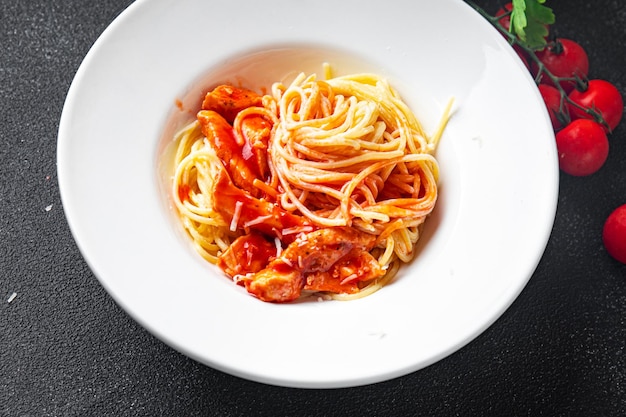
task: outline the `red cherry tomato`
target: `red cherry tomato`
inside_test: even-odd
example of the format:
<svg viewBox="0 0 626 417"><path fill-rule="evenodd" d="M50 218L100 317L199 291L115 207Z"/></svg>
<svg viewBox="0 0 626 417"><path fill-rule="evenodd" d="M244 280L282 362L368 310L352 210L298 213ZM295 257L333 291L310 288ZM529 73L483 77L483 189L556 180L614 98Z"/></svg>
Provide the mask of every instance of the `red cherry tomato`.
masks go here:
<svg viewBox="0 0 626 417"><path fill-rule="evenodd" d="M556 143L559 160L559 165L562 170L567 173L574 176L586 176L594 173L600 169L608 157L609 143L604 128L598 123L592 120L586 119L577 119L566 126L556 134Z"/></svg>
<svg viewBox="0 0 626 417"><path fill-rule="evenodd" d="M554 131L559 131L563 126L562 119L567 116L561 111L561 94L555 87L545 84L539 84L538 86L540 93L547 108Z"/></svg>
<svg viewBox="0 0 626 417"><path fill-rule="evenodd" d="M537 58L541 61L547 70L551 72L554 76L561 78L586 78L589 70L589 63L587 54L580 44L568 39L558 38L553 45L551 45L536 53ZM576 85L576 80L563 80L558 83L568 93L574 89ZM544 74L540 74L540 82L553 85L552 80ZM534 61L531 66L534 74L537 75L539 69L537 64Z"/></svg>
<svg viewBox="0 0 626 417"><path fill-rule="evenodd" d="M608 125L610 131L614 130L621 120L623 113L624 106L623 99L618 89L611 83L604 80L597 79L588 81L588 87L583 91L576 89L569 94L569 98L575 103L584 108L591 109L597 111ZM569 104L569 111L572 118L592 118L594 117L578 107Z"/></svg>
<svg viewBox="0 0 626 417"><path fill-rule="evenodd" d="M607 218L604 225L602 235L603 243L607 252L615 259L620 262L626 264L626 204L625 204L615 209Z"/></svg>

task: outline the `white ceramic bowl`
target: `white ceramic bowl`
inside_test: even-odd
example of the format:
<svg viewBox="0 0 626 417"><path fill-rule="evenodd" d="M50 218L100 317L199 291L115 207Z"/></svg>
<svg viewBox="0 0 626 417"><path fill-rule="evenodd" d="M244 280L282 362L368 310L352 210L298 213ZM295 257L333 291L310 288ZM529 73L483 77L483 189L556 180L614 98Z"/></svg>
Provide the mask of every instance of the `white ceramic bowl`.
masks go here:
<svg viewBox="0 0 626 417"><path fill-rule="evenodd" d="M247 379L285 386L318 388L344 387L377 382L416 371L458 350L494 322L519 294L531 276L545 248L555 215L558 186L558 167L552 129L536 87L515 53L486 21L461 0L417 1L295 1L139 0L122 13L98 39L80 67L70 88L60 123L58 145L58 172L63 205L74 237L94 273L113 298L143 326L177 350L205 364ZM245 293L190 249L167 202L167 169L163 164L163 153L174 130L192 117L201 87L223 81L239 81L256 88L299 71L320 73L323 61L331 62L338 72L375 72L388 78L431 132L435 127L447 101L454 96L456 109L436 154L441 166L440 199L420 241L418 257L388 286L366 298L348 302L304 302L282 305L263 303Z"/></svg>

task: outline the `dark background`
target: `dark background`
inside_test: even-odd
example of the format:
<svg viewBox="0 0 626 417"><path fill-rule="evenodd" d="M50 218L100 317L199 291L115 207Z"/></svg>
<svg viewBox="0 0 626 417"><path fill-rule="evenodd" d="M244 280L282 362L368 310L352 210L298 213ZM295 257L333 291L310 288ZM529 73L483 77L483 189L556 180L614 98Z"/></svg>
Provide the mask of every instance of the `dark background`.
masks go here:
<svg viewBox="0 0 626 417"><path fill-rule="evenodd" d="M626 416L626 267L610 258L603 249L600 232L605 219L614 208L626 202L626 121L610 136L611 152L603 169L590 177L576 178L561 174L559 205L553 231L540 265L522 294L497 322L467 346L430 367L395 380L357 388L326 390L286 389L243 380L200 365L168 347L138 325L114 303L89 270L70 234L60 201L56 170L56 134L65 96L77 68L93 42L130 1L126 0L81 1L77 0L0 0L0 416L197 416L291 415L308 416L350 415L501 416ZM626 3L622 0L547 0L557 15L556 34L578 41L589 53L591 77L609 80L626 94ZM477 1L493 13L499 1ZM381 7L393 7L393 2L381 2Z"/></svg>

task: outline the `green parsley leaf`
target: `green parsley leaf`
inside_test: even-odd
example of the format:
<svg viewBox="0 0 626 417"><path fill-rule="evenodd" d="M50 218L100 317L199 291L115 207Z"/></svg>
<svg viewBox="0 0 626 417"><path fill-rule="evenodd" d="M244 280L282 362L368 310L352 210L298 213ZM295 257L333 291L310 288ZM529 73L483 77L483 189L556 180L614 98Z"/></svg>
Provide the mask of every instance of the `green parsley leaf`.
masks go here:
<svg viewBox="0 0 626 417"><path fill-rule="evenodd" d="M555 23L555 16L552 10L544 4L546 0L512 0L513 7L510 19L510 31L518 36L519 39L528 47L534 50L538 50L543 49L546 45L546 38L548 34L548 25Z"/></svg>

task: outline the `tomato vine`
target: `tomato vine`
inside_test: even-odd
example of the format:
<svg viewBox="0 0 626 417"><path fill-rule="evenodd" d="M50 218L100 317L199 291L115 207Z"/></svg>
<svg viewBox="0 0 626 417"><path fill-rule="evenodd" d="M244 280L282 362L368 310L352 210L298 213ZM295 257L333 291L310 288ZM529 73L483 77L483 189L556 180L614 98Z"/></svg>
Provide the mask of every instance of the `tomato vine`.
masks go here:
<svg viewBox="0 0 626 417"><path fill-rule="evenodd" d="M469 4L495 27L507 40L514 48L525 62L530 61L530 67L537 85L542 83L552 85L561 93L561 105L557 116L563 126L567 125L571 120L570 109L575 108L578 115L585 113L591 119L604 126L610 133L612 129L599 111L592 107L586 107L571 99L569 95L572 89L583 91L588 89L589 81L586 70L565 75L559 74L549 68L544 57L562 55L566 47L575 48L579 55L583 54L587 58L581 46L570 39L552 37L549 30L555 19L551 9L543 5L544 1L532 0L513 1L493 15L487 12L473 2L468 0ZM572 88L563 87L570 84Z"/></svg>
<svg viewBox="0 0 626 417"><path fill-rule="evenodd" d="M589 62L587 54L581 45L570 39L556 37L551 32L555 17L551 9L545 5L546 0L513 0L491 15L470 0L465 0L498 30L518 54L532 75L546 106L555 135L560 170L572 176L586 176L597 172L607 159L609 148L608 137L621 121L624 108L623 98L616 86L606 80L589 78ZM606 220L602 234L603 242L608 253L619 262L626 263L626 203L616 209Z"/></svg>

